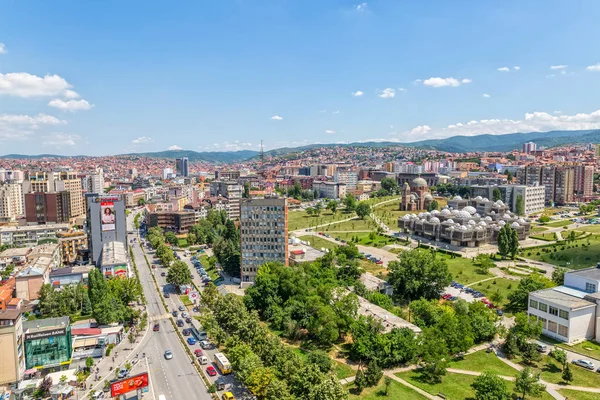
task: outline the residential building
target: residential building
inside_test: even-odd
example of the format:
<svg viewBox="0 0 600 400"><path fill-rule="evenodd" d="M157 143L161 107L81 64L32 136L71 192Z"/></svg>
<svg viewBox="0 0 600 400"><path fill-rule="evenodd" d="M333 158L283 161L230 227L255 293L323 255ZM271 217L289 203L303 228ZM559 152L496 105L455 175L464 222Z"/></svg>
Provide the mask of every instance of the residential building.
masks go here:
<svg viewBox="0 0 600 400"><path fill-rule="evenodd" d="M517 203L520 196L523 200L524 211L523 215L528 215L541 212L545 209L545 186L507 185L502 185L496 186L488 185L486 186L471 186L470 189L471 198L477 198L494 199L494 190L497 189L500 191L500 198L505 204L509 205L509 209L515 214L517 211Z"/></svg>
<svg viewBox="0 0 600 400"><path fill-rule="evenodd" d="M552 165L542 166L540 178L541 178L540 184L545 186L545 198L546 204L552 204L555 202L556 192L556 166Z"/></svg>
<svg viewBox="0 0 600 400"><path fill-rule="evenodd" d="M104 178L103 169L98 167L94 172L86 175L84 179L84 186L86 193L104 194Z"/></svg>
<svg viewBox="0 0 600 400"><path fill-rule="evenodd" d="M58 232L57 235L62 257L62 263L69 264L75 262L78 258L81 251L88 248L87 235L85 231L68 231L64 232Z"/></svg>
<svg viewBox="0 0 600 400"><path fill-rule="evenodd" d="M88 238L88 244L90 260L94 265L99 266L101 261L101 255L104 244L116 241L122 243L127 250L127 231L125 209L125 201L122 196L108 195L86 194L87 208L87 219L86 230Z"/></svg>
<svg viewBox="0 0 600 400"><path fill-rule="evenodd" d="M176 172L177 176L186 177L190 176L189 175L188 164L188 159L187 157L183 157L181 158L176 158Z"/></svg>
<svg viewBox="0 0 600 400"><path fill-rule="evenodd" d="M588 198L593 195L594 179L594 167L591 165L578 165L574 167L574 192L577 197Z"/></svg>
<svg viewBox="0 0 600 400"><path fill-rule="evenodd" d="M338 169L335 173L334 178L334 182L338 183L342 183L346 185L346 190L353 190L357 188L358 176L357 172L355 171L340 170Z"/></svg>
<svg viewBox="0 0 600 400"><path fill-rule="evenodd" d="M410 184L417 178L423 178L426 182L428 187L436 186L438 183L438 175L435 173L423 173L419 174L413 173L399 173L396 178L399 186L402 187L406 183Z"/></svg>
<svg viewBox="0 0 600 400"><path fill-rule="evenodd" d="M0 169L0 182L8 182L13 181L17 183L22 183L24 179L24 175L23 171L19 170L12 170Z"/></svg>
<svg viewBox="0 0 600 400"><path fill-rule="evenodd" d="M575 169L571 166L566 166L546 165L542 166L534 165L530 165L517 171L517 180L520 185L525 185L530 186L541 185L545 187L545 202L550 205L555 204L563 205L573 201L575 186Z"/></svg>
<svg viewBox="0 0 600 400"><path fill-rule="evenodd" d="M253 282L260 266L267 262L280 262L288 266L288 243L287 236L288 232L287 217L288 212L286 199L280 198L257 198L253 199L243 199L241 204L240 227L241 253L241 276L242 284L248 284Z"/></svg>
<svg viewBox="0 0 600 400"><path fill-rule="evenodd" d="M575 168L568 166L562 166L556 168L555 188L554 200L555 204L564 205L568 203L573 202L574 198Z"/></svg>
<svg viewBox="0 0 600 400"><path fill-rule="evenodd" d="M69 316L63 317L31 320L23 322L23 330L24 348L26 368L47 369L61 369L69 365L71 361L72 345L71 328L69 322Z"/></svg>
<svg viewBox="0 0 600 400"><path fill-rule="evenodd" d="M340 199L346 197L346 186L344 183L340 183L324 181L313 181L313 190L316 190L318 193L320 198L336 199Z"/></svg>
<svg viewBox="0 0 600 400"><path fill-rule="evenodd" d="M23 334L22 315L20 310L13 309L9 310L0 310L0 354L2 354L2 362L0 362L0 385L6 385L20 381L26 368L23 344Z"/></svg>
<svg viewBox="0 0 600 400"><path fill-rule="evenodd" d="M124 277L128 276L128 260L126 247L123 243L117 241L107 242L103 244L100 268L105 277Z"/></svg>
<svg viewBox="0 0 600 400"><path fill-rule="evenodd" d="M73 218L81 216L85 214L85 210L83 200L83 190L81 181L78 177L76 172L70 171L54 171L50 172L28 172L26 178L23 182L23 194L34 193L69 192L69 215Z"/></svg>
<svg viewBox="0 0 600 400"><path fill-rule="evenodd" d="M39 241L55 240L59 231L60 232L66 231L70 228L68 224L57 224L53 225L29 226L14 227L12 226L6 227L0 227L0 244L8 245L18 247L31 247L37 245Z"/></svg>
<svg viewBox="0 0 600 400"><path fill-rule="evenodd" d="M167 231L173 232L177 234L184 234L188 232L189 228L196 223L195 212L191 210L184 210L182 211L166 211L152 212L147 214L147 224L148 228L155 227L157 226Z"/></svg>
<svg viewBox="0 0 600 400"><path fill-rule="evenodd" d="M229 201L229 218L233 220L239 219L240 215L240 201L242 198L243 186L234 181L227 181L215 180L210 183L210 197L216 197L221 196L227 198Z"/></svg>
<svg viewBox="0 0 600 400"><path fill-rule="evenodd" d="M162 174L163 181L164 180L172 179L176 176L175 175L172 168L164 168Z"/></svg>
<svg viewBox="0 0 600 400"><path fill-rule="evenodd" d="M73 215L71 211L71 193L67 191L59 192L42 192L28 193L24 195L25 203L25 210L26 220L28 224L44 224L69 223Z"/></svg>
<svg viewBox="0 0 600 400"><path fill-rule="evenodd" d="M537 150L537 146L536 143L532 142L526 142L528 143L524 143L522 147L522 152L525 153L531 153L536 151Z"/></svg>
<svg viewBox="0 0 600 400"><path fill-rule="evenodd" d="M215 170L215 180L226 181L238 181L240 178L240 171L238 170L227 170L223 171L219 170Z"/></svg>
<svg viewBox="0 0 600 400"><path fill-rule="evenodd" d="M0 223L11 222L15 221L17 217L24 215L23 198L22 187L21 183L17 183L16 181L0 181Z"/></svg>
<svg viewBox="0 0 600 400"><path fill-rule="evenodd" d="M543 334L552 338L569 343L575 343L586 339L600 342L600 321L598 321L600 306L600 267L595 267L566 272L564 276L564 284L560 286L529 293L528 314L542 322Z"/></svg>
<svg viewBox="0 0 600 400"><path fill-rule="evenodd" d="M90 271L96 267L89 265L80 265L82 266L67 267L56 269L50 272L49 278L50 280L50 284L55 288L60 289L67 285L74 284L82 283L87 284Z"/></svg>

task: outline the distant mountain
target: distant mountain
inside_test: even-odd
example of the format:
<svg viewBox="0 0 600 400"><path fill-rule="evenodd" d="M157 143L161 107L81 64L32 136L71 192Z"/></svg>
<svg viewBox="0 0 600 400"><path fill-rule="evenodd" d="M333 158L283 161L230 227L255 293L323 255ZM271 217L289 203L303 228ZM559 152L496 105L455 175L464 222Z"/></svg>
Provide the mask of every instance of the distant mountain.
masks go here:
<svg viewBox="0 0 600 400"><path fill-rule="evenodd" d="M243 150L232 152L199 152L188 150L168 150L167 151L140 153L136 153L122 154L122 156L129 156L148 157L173 159L183 157L187 157L190 162L201 161L212 163L233 163L243 161L251 158L259 154L258 152L250 150Z"/></svg>
<svg viewBox="0 0 600 400"><path fill-rule="evenodd" d="M574 143L596 143L600 137L600 130L581 130L579 131L561 131L518 133L499 135L492 135L488 134L472 136L455 136L444 139L433 139L416 142L406 143L404 145L422 148L429 148L442 151L462 153L465 152L488 151L500 151L505 152L522 148L522 144L528 142L532 141L536 143L538 147L543 146L550 147Z"/></svg>
<svg viewBox="0 0 600 400"><path fill-rule="evenodd" d="M32 159L53 158L65 158L80 157L84 157L82 156L71 156L57 155L49 154L31 155L13 154L10 154L6 155L0 156L0 158L9 159Z"/></svg>

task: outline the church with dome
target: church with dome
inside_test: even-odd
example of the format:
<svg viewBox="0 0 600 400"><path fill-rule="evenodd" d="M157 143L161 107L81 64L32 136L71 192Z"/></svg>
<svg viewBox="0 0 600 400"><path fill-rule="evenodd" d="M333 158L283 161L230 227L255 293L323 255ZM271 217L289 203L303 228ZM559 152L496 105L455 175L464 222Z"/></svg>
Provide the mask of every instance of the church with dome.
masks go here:
<svg viewBox="0 0 600 400"><path fill-rule="evenodd" d="M400 211L422 211L427 210L429 206L433 201L433 197L429 191L427 183L424 178L418 177L411 182L411 184L405 183L402 188L402 196L399 208Z"/></svg>

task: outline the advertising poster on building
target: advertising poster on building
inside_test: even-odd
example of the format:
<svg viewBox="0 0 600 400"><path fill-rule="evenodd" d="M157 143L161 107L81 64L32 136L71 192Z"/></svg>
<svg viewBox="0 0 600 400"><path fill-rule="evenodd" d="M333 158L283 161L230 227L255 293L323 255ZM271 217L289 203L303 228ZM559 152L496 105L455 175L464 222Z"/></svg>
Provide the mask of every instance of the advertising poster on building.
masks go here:
<svg viewBox="0 0 600 400"><path fill-rule="evenodd" d="M108 231L115 231L115 218L114 203L111 201L102 201L101 204L101 224L103 232Z"/></svg>
<svg viewBox="0 0 600 400"><path fill-rule="evenodd" d="M111 383L111 397L117 397L121 395L125 394L129 392L138 390L148 386L148 373L143 373L138 375L115 382Z"/></svg>

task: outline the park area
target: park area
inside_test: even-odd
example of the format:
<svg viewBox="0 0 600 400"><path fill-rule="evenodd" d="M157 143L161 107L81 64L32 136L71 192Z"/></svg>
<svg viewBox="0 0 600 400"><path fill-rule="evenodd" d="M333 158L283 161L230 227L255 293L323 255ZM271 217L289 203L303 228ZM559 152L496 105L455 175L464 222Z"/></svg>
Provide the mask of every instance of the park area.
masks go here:
<svg viewBox="0 0 600 400"><path fill-rule="evenodd" d="M594 266L600 259L600 236L596 235L593 235L570 242L565 242L526 249L520 254L529 259L546 262L558 266L567 267L573 269L580 269Z"/></svg>
<svg viewBox="0 0 600 400"><path fill-rule="evenodd" d="M386 389L384 379L382 379L378 386L364 389L360 395L356 395L353 390L354 386L353 384L348 385L349 393L349 400L355 400L359 399L362 400L391 399L414 400L427 400L424 396L412 389L400 383L393 380L391 381L386 393Z"/></svg>
<svg viewBox="0 0 600 400"><path fill-rule="evenodd" d="M336 212L335 214L328 210L322 210L319 216L311 216L307 214L305 210L288 211L288 231L292 231L321 225L350 218L355 217L356 213L347 213L342 210Z"/></svg>

